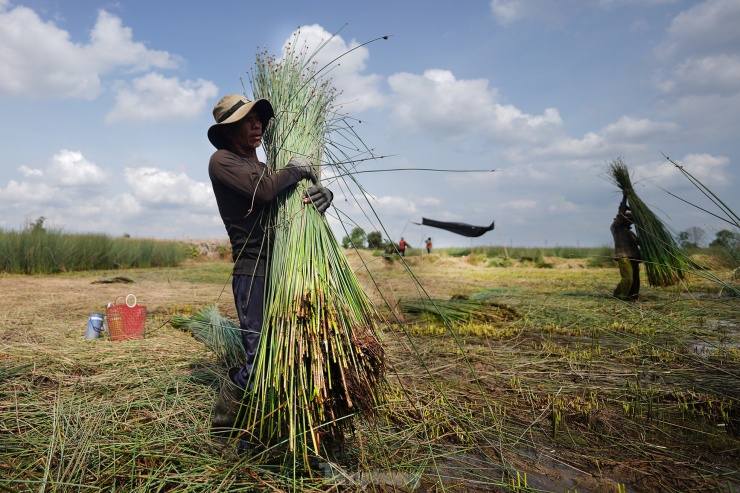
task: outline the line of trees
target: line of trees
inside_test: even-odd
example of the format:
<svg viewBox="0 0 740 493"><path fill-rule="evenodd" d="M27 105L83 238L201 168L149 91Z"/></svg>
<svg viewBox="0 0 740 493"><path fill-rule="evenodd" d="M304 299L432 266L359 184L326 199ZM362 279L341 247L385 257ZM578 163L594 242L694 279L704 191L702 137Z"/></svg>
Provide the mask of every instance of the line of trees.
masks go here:
<svg viewBox="0 0 740 493"><path fill-rule="evenodd" d="M703 243L706 233L701 227L693 226L683 231L679 232L677 236L677 240L680 246L684 248L697 248ZM715 239L709 242L708 246L714 248L726 248L735 249L740 248L740 233L726 229L716 231Z"/></svg>
<svg viewBox="0 0 740 493"><path fill-rule="evenodd" d="M388 242L384 241L381 233L377 231L366 234L364 230L359 227L354 227L348 235L343 237L342 242L342 246L345 248L367 248L377 250L385 250L387 246L391 244L388 240Z"/></svg>

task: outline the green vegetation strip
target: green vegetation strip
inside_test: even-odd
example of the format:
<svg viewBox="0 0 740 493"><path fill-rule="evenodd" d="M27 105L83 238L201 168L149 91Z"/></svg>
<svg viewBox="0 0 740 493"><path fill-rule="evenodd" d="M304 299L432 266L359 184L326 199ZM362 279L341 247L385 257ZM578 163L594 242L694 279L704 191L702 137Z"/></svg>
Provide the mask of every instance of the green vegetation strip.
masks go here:
<svg viewBox="0 0 740 493"><path fill-rule="evenodd" d="M134 268L167 267L179 265L187 258L186 248L182 243L149 239L115 238L100 234L70 234L59 231L37 228L20 231L8 231L0 230L0 272L15 274L52 274L62 272Z"/></svg>

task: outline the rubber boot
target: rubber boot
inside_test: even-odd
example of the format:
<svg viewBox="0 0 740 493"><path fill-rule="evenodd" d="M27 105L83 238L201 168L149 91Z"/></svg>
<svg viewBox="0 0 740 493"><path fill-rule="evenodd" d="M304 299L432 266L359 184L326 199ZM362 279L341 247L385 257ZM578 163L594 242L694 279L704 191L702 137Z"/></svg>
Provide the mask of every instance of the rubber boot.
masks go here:
<svg viewBox="0 0 740 493"><path fill-rule="evenodd" d="M211 426L211 432L215 437L228 439L236 426L236 421L240 411L245 392L245 389L239 387L233 382L232 377L240 369L236 368L231 368L228 372L226 380L222 384L221 388L215 402Z"/></svg>

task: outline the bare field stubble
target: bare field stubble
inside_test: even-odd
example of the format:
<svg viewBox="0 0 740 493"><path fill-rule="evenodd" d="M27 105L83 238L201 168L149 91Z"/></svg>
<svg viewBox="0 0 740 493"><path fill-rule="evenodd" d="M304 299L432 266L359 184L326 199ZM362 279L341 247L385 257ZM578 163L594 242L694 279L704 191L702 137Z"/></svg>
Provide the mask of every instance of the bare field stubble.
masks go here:
<svg viewBox="0 0 740 493"><path fill-rule="evenodd" d="M398 477L416 479L405 488L426 491L444 486L449 491L736 491L740 484L740 335L738 298L726 297L717 284L691 276L683 286L657 289L643 286L641 301L630 305L609 296L619 278L616 269L587 269L582 261L547 259L554 267L545 269L518 262L507 268L488 267L471 259L430 255L406 258L407 263L347 252L359 278L389 323L384 335L391 368L388 408L379 413L378 421L358 430L346 465L338 460L333 467L350 475L341 481L320 474L302 481L275 472L269 465L246 457L234 459L208 438L208 420L222 369L204 346L166 324L169 316L216 302L222 314L234 318L227 261L192 261L180 268L125 271L135 284L95 284L118 271L50 276L0 276L0 479L0 486L22 491L78 491L76 485L124 491L238 491L261 486L281 490L321 491L372 486L380 492L404 488ZM83 341L88 313L103 313L107 302L131 291L149 310L144 341ZM448 326L430 319L401 313L398 302L422 298L451 299L482 293L497 304L502 317L485 323L472 321ZM361 469L375 473L371 482L351 474Z"/></svg>

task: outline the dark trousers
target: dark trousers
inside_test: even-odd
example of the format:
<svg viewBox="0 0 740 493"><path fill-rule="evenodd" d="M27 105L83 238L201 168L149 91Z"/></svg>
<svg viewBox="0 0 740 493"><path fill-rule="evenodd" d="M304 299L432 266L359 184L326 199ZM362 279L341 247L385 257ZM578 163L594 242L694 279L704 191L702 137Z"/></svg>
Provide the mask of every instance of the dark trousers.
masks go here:
<svg viewBox="0 0 740 493"><path fill-rule="evenodd" d="M253 384L253 367L259 344L263 320L263 306L265 282L264 277L245 275L234 275L232 281L232 287L241 330L241 337L243 346L247 355L245 363L232 378L235 384L250 391Z"/></svg>
<svg viewBox="0 0 740 493"><path fill-rule="evenodd" d="M614 292L614 297L623 300L633 301L637 299L640 287L639 266L639 261L626 258L618 258L617 261L621 279Z"/></svg>

